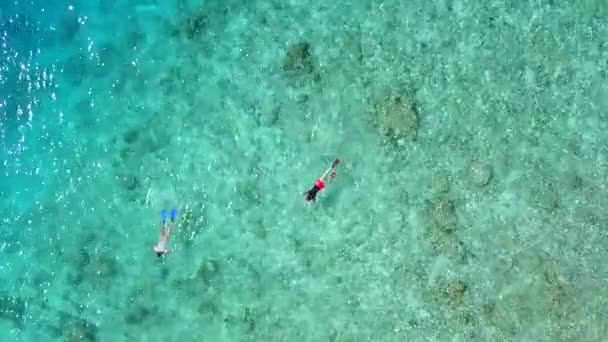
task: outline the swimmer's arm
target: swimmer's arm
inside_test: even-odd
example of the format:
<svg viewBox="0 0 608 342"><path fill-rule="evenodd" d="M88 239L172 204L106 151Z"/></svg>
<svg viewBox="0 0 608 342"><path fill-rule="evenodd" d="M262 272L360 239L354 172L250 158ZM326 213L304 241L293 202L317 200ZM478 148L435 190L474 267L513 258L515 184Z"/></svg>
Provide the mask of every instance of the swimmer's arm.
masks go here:
<svg viewBox="0 0 608 342"><path fill-rule="evenodd" d="M336 165L335 161L330 167L326 169L324 173L321 175L320 179L325 180L329 173L335 169Z"/></svg>
<svg viewBox="0 0 608 342"><path fill-rule="evenodd" d="M330 167L322 174L321 179L324 180L330 172L334 170L336 168L340 161L337 157L332 163Z"/></svg>
<svg viewBox="0 0 608 342"><path fill-rule="evenodd" d="M333 168L331 167L327 169L320 177L321 180L325 180L325 179L329 173Z"/></svg>

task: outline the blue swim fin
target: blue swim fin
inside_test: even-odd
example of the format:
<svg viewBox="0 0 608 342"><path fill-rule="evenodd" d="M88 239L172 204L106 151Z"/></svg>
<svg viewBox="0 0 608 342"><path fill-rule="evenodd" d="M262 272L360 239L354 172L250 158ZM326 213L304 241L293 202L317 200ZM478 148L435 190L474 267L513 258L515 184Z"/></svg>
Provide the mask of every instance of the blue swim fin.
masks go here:
<svg viewBox="0 0 608 342"><path fill-rule="evenodd" d="M162 209L161 214L161 220L162 224L165 224L167 219L167 211L166 209Z"/></svg>
<svg viewBox="0 0 608 342"><path fill-rule="evenodd" d="M176 220L177 214L177 210L176 206L173 206L171 210L171 222L174 222L175 218Z"/></svg>

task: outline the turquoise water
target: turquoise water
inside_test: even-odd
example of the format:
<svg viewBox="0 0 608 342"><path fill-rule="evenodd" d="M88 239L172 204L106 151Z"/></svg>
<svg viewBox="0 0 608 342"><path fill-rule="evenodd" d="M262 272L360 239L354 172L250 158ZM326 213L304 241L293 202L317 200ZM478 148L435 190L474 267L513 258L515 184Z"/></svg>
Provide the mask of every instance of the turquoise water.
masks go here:
<svg viewBox="0 0 608 342"><path fill-rule="evenodd" d="M2 153L0 252L0 341L603 341L608 334L608 237L606 230L608 219L608 6L602 1L569 2L537 1L295 1L179 0L67 1L18 0L0 3L0 130ZM161 209L177 204L180 216L169 243L172 253L158 259L151 248L158 238ZM302 194L336 156L341 159L336 179L323 190L315 204L304 201Z"/></svg>

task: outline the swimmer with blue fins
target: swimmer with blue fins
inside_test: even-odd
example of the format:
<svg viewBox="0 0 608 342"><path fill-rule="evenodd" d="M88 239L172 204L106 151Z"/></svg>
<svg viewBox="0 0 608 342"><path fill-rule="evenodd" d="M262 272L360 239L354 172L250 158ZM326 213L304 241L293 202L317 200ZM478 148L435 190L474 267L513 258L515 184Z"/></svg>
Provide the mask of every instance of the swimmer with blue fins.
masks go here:
<svg viewBox="0 0 608 342"><path fill-rule="evenodd" d="M161 212L161 222L159 239L157 243L153 246L153 250L155 251L157 256L160 257L172 251L167 246L170 235L172 226L175 224L175 220L177 216L177 209L174 205L170 212L170 222L167 222L167 210L163 209Z"/></svg>

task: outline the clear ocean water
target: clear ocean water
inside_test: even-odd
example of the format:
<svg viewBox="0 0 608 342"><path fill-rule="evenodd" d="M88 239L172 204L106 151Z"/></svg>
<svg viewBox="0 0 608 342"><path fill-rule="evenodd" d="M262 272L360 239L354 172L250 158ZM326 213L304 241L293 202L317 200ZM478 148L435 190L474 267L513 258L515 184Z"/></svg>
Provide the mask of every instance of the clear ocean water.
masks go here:
<svg viewBox="0 0 608 342"><path fill-rule="evenodd" d="M381 1L243 0L7 0L0 2L0 140L2 160L0 186L0 341L605 341L608 331L608 9L606 1L496 0ZM176 205L180 211L169 242L172 252L159 259L151 248L158 238L162 209ZM302 195L335 157L341 158L335 178L311 204Z"/></svg>

